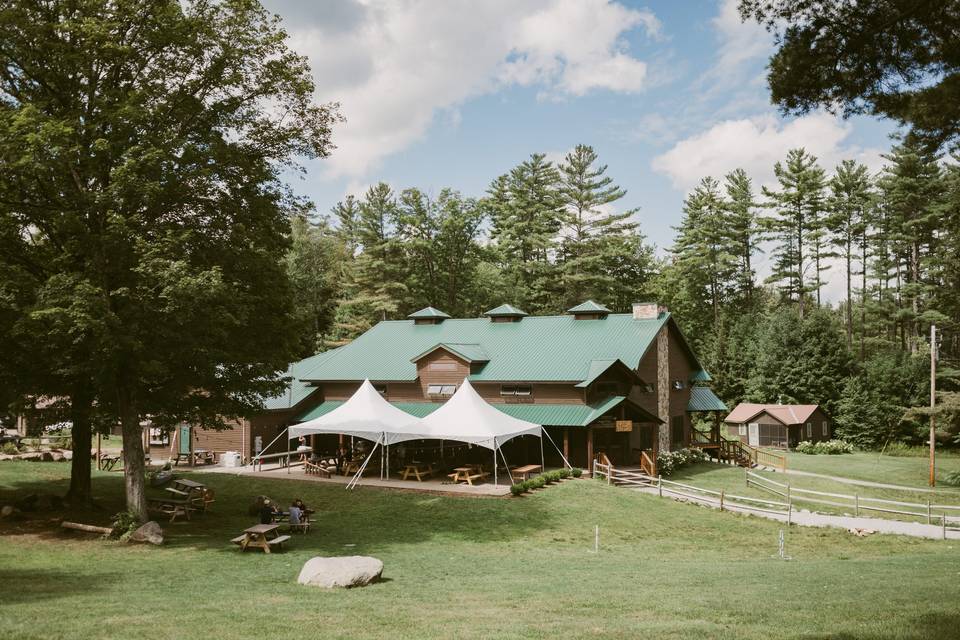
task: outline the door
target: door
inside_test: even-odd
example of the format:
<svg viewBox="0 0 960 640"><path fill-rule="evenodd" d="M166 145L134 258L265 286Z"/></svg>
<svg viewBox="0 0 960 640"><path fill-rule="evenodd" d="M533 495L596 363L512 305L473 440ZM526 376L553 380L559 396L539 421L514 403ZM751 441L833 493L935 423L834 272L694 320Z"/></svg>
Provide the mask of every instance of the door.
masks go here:
<svg viewBox="0 0 960 640"><path fill-rule="evenodd" d="M750 446L757 447L759 446L759 423L748 423L748 443Z"/></svg>
<svg viewBox="0 0 960 640"><path fill-rule="evenodd" d="M188 455L190 451L191 426L180 425L179 430L178 441L179 445L178 449L180 454Z"/></svg>

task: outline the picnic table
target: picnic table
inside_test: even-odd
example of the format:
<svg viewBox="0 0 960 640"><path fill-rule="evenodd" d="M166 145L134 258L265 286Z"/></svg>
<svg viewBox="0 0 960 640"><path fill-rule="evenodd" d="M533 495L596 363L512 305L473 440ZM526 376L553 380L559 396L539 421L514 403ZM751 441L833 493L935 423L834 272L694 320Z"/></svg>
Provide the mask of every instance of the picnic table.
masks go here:
<svg viewBox="0 0 960 640"><path fill-rule="evenodd" d="M191 511L199 510L205 512L210 503L214 502L213 491L201 483L185 479L174 479L172 486L163 488L168 495L162 498L151 498L148 502L148 506L151 511L165 516L170 515L170 522L175 522L178 517L183 517L190 521Z"/></svg>
<svg viewBox="0 0 960 640"><path fill-rule="evenodd" d="M193 460L195 464L199 463L206 464L217 464L217 456L216 452L203 449L198 449L193 452ZM187 462L189 462L191 458L190 452L184 453L177 453L174 462L175 466L178 466L181 459Z"/></svg>
<svg viewBox="0 0 960 640"><path fill-rule="evenodd" d="M518 467L511 469L511 474L518 476L522 481L528 480L531 473L539 473L542 469L542 465L531 464Z"/></svg>
<svg viewBox="0 0 960 640"><path fill-rule="evenodd" d="M472 481L479 479L481 480L489 476L489 473L483 471L480 465L473 464L455 468L453 473L447 475L455 482L462 482L472 486L475 483Z"/></svg>
<svg viewBox="0 0 960 640"><path fill-rule="evenodd" d="M290 535L278 535L279 526L276 524L258 524L244 530L243 534L233 539L232 542L240 546L241 552L251 547L261 549L266 553L271 553L271 546L282 547L283 543L290 539Z"/></svg>
<svg viewBox="0 0 960 640"><path fill-rule="evenodd" d="M426 464L418 462L413 462L408 464L404 465L404 469L401 475L401 480L406 480L411 476L415 477L418 482L422 482L422 477L429 477L434 474L434 470L432 464Z"/></svg>

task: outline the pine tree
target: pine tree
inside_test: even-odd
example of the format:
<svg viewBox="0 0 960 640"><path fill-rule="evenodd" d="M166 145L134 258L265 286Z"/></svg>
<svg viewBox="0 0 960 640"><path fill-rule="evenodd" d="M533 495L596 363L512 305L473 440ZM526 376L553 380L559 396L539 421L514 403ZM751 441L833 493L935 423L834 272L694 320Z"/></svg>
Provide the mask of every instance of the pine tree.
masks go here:
<svg viewBox="0 0 960 640"><path fill-rule="evenodd" d="M837 166L834 177L830 181L830 195L828 199L828 206L830 213L827 220L827 226L832 234L831 241L838 248L840 257L844 260L845 268L846 300L844 307L845 327L848 347L852 350L854 329L853 324L853 263L858 250L860 255L860 273L863 278L861 286L861 325L865 306L863 298L866 294L865 278L866 274L866 242L872 198L870 179L867 167L850 160L844 160ZM861 333L860 358L864 357L864 345Z"/></svg>
<svg viewBox="0 0 960 640"><path fill-rule="evenodd" d="M337 266L347 261L347 248L330 228L326 220L311 222L306 215L298 214L291 219L291 246L286 255L286 268L292 287L297 318L304 327L303 340L299 355L305 357L313 354L322 344L322 337L329 331L336 308L336 301L339 293L341 272Z"/></svg>
<svg viewBox="0 0 960 640"><path fill-rule="evenodd" d="M560 172L541 154L533 154L530 158L491 183L485 205L491 213L492 221L491 237L495 242L506 270L518 289L517 303L529 312L557 311L557 306L554 267L558 244L558 234L567 216L559 193Z"/></svg>
<svg viewBox="0 0 960 640"><path fill-rule="evenodd" d="M729 232L739 260L738 272L735 278L740 293L748 302L752 300L755 274L752 265L752 256L757 253L756 222L755 210L757 205L753 192L751 180L743 169L737 169L725 176L725 189L728 199L726 205Z"/></svg>
<svg viewBox="0 0 960 640"><path fill-rule="evenodd" d="M924 149L916 137L908 134L901 144L895 146L890 154L884 156L890 163L884 170L880 183L885 203L893 222L893 235L898 263L896 273L901 295L910 305L905 307L901 304L901 340L914 353L921 335L921 316L932 293L927 271L930 256L936 252L936 229L938 222L938 206L941 183L941 174L937 157Z"/></svg>
<svg viewBox="0 0 960 640"><path fill-rule="evenodd" d="M785 164L777 162L775 166L775 174L779 183L779 190L763 188L764 195L770 200L769 205L778 215L762 220L773 238L779 242L773 253L775 260L769 282L787 282L782 290L789 298L798 300L801 318L805 311L805 298L808 293L816 292L818 307L820 301L819 292L822 285L821 272L828 266L823 264L824 254L823 198L826 181L823 169L817 165L817 159L801 148L789 150ZM808 284L806 280L806 270L812 266L815 272L812 283Z"/></svg>
<svg viewBox="0 0 960 640"><path fill-rule="evenodd" d="M706 302L710 305L715 325L719 322L721 306L728 290L734 281L738 262L737 252L739 248L732 236L727 216L727 210L719 189L719 183L711 177L705 177L685 200L682 219L672 251L676 259L676 264L686 279L702 290Z"/></svg>
<svg viewBox="0 0 960 640"><path fill-rule="evenodd" d="M609 268L612 261L635 254L636 245L632 245L624 236L636 233L638 225L630 220L637 209L616 213L611 212L608 206L624 197L627 192L614 183L612 178L605 175L608 166L597 164L598 157L592 147L580 144L574 148L559 167L561 181L559 195L567 214L562 249L561 285L564 297L563 306L570 306L588 299L604 300L611 304L610 296L615 285L615 275Z"/></svg>

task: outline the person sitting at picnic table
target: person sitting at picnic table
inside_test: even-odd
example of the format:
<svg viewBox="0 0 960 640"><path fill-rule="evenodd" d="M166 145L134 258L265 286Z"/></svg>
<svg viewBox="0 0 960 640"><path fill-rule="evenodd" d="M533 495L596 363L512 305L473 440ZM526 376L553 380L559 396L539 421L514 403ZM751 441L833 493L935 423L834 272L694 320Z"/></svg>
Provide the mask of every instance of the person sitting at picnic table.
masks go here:
<svg viewBox="0 0 960 640"><path fill-rule="evenodd" d="M259 518L260 524L272 524L277 511L271 501L268 499L263 501L263 504L259 511Z"/></svg>
<svg viewBox="0 0 960 640"><path fill-rule="evenodd" d="M293 501L293 502L289 508L288 515L288 520L290 525L297 525L301 524L303 512L302 508L297 505L303 503L298 499Z"/></svg>

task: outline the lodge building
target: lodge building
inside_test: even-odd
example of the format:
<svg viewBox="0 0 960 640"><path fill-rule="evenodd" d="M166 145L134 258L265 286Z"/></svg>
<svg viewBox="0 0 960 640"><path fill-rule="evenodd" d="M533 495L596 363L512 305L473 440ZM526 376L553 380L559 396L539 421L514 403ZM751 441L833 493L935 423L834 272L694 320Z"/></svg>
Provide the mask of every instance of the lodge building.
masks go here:
<svg viewBox="0 0 960 640"><path fill-rule="evenodd" d="M415 312L405 320L380 322L350 343L293 364L286 374L291 378L285 393L265 401L265 412L224 431L178 429L179 447L192 431L194 448L215 451L238 450L246 461L276 438L286 426L319 417L344 403L367 378L388 401L416 418L426 416L450 397L467 378L483 398L505 413L543 426L572 464L587 468L597 452L603 452L616 464L637 464L641 451L671 450L691 444L691 413L728 411L706 384L711 382L670 313L655 303L635 303L632 313L616 314L597 302L587 301L557 316L530 316L509 304L487 311L482 318L456 319L432 307Z"/></svg>

